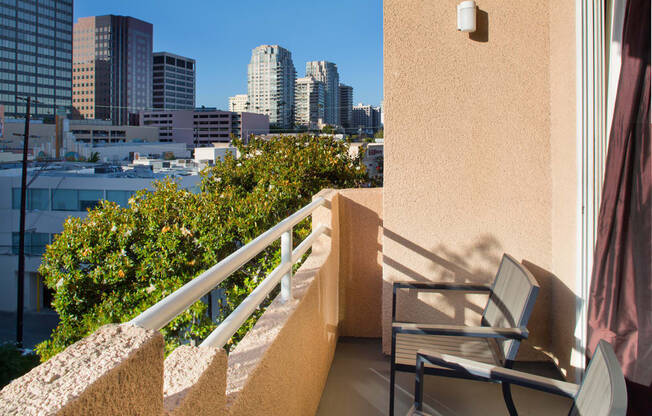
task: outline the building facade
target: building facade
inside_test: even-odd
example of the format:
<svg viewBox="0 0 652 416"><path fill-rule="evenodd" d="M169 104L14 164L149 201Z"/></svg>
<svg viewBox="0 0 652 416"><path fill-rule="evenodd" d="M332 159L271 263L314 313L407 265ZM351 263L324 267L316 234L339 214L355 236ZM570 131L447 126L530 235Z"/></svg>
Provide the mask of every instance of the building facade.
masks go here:
<svg viewBox="0 0 652 416"><path fill-rule="evenodd" d="M262 114L229 112L215 109L196 109L194 110L152 111L142 111L139 116L139 122L141 126L158 127L161 141L183 142L190 146L205 146L214 143L223 143L230 142L233 135L246 141L253 134L267 134L269 130L269 120L267 116Z"/></svg>
<svg viewBox="0 0 652 416"><path fill-rule="evenodd" d="M87 209L98 205L101 200L108 200L127 207L129 198L139 189L153 189L154 181L164 179L166 174L147 172L146 168L140 176L139 171L103 173L88 164L65 163L55 166L50 165L48 171L42 171L40 167L29 167L28 180L31 184L26 195L27 199L25 251L25 310L30 311L40 311L49 309L52 294L44 284L38 273L42 255L56 234L62 231L64 223L68 217L86 217ZM0 199L0 291L0 311L16 311L16 286L20 207L20 193L21 173L19 168L0 171L0 192L8 197ZM178 178L181 188L191 188L197 185L201 179L198 174Z"/></svg>
<svg viewBox="0 0 652 416"><path fill-rule="evenodd" d="M365 105L360 103L352 107L352 117L353 121L352 128L356 129L362 132L372 134L379 130L381 126L380 119L381 121L381 115L380 108L369 105Z"/></svg>
<svg viewBox="0 0 652 416"><path fill-rule="evenodd" d="M340 121L340 124L343 128L348 129L352 127L353 121L352 115L353 97L353 87L340 83L339 86L339 98L338 105Z"/></svg>
<svg viewBox="0 0 652 416"><path fill-rule="evenodd" d="M43 123L38 120L32 120L30 124L30 135L34 135L29 142L29 150L35 157L39 157L39 149L54 149L46 152L48 157L55 157L57 142L61 148L60 157L65 157L64 147L74 147L65 145L68 139L71 143L88 144L92 146L101 144L136 143L153 143L159 141L159 129L155 127L131 126L114 126L110 122L97 120L64 120L61 130L57 130L57 125ZM24 122L16 120L4 124L4 137L0 142L0 151L22 153L22 139L21 135L24 131Z"/></svg>
<svg viewBox="0 0 652 416"><path fill-rule="evenodd" d="M324 83L325 97L324 120L326 124L340 126L340 118L338 109L339 101L339 77L337 65L333 63L325 61L312 61L306 63L306 76L311 76Z"/></svg>
<svg viewBox="0 0 652 416"><path fill-rule="evenodd" d="M324 83L319 81L312 77L297 78L295 90L295 125L306 127L310 129L314 129L324 122L325 92Z"/></svg>
<svg viewBox="0 0 652 416"><path fill-rule="evenodd" d="M194 59L189 58L165 52L157 52L153 54L153 96L152 101L154 109L170 110L185 109L191 109L195 108L196 95L196 63Z"/></svg>
<svg viewBox="0 0 652 416"><path fill-rule="evenodd" d="M137 114L139 110L152 108L152 97L153 77L152 58L153 28L152 24L127 16L106 15L102 16L79 18L74 25L73 72L73 105L76 116L87 119L97 119L110 120L116 125L129 124L130 114Z"/></svg>
<svg viewBox="0 0 652 416"><path fill-rule="evenodd" d="M32 115L38 118L53 117L58 109L70 113L72 109L72 83L71 79L72 57L72 42L73 0L53 0L45 2L39 2L19 0L5 0L0 3L0 104L4 105L5 117L24 118L26 110L26 103L18 97L30 96L38 100L30 106Z"/></svg>
<svg viewBox="0 0 652 416"><path fill-rule="evenodd" d="M248 66L248 85L249 111L267 115L271 124L281 128L290 128L294 119L294 92L296 73L290 51L277 45L262 45L252 50L251 60Z"/></svg>
<svg viewBox="0 0 652 416"><path fill-rule="evenodd" d="M249 111L249 102L247 94L238 94L229 98L229 111L236 112L242 112Z"/></svg>

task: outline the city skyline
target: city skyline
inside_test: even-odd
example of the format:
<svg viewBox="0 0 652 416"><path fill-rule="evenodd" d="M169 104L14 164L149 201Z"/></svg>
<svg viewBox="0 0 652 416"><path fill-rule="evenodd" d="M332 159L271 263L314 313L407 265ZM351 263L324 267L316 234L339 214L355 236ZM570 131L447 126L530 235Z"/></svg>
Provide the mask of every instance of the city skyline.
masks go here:
<svg viewBox="0 0 652 416"><path fill-rule="evenodd" d="M154 8L149 1L133 2L118 0L107 4L77 0L74 4L74 20L83 17L110 14L131 16L154 24L154 52L165 51L195 59L197 65L196 104L228 110L228 97L245 92L247 87L247 69L252 49L263 44L279 45L289 50L298 69L297 77L304 77L303 67L307 61L322 60L337 63L340 74L340 81L354 87L355 94L354 101L378 105L382 100L382 20L381 2L363 1L352 4L342 1L336 1L326 4L306 4L289 0L287 7L251 1L245 1L234 4L209 4L196 0L187 1L182 8L174 7L174 3L158 2ZM329 21L314 16L326 16L328 10L339 19ZM232 15L234 19L215 19L217 13ZM313 16L312 20L300 16Z"/></svg>

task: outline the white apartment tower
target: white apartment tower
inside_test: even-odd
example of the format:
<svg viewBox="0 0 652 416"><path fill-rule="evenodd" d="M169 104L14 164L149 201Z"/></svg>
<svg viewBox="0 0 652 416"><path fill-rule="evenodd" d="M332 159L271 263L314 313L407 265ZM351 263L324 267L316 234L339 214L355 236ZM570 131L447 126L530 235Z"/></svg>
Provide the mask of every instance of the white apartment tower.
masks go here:
<svg viewBox="0 0 652 416"><path fill-rule="evenodd" d="M340 126L339 101L339 77L337 65L333 63L325 61L311 61L306 63L306 77L311 76L317 80L324 83L325 93L325 110L324 119L325 123Z"/></svg>
<svg viewBox="0 0 652 416"><path fill-rule="evenodd" d="M248 66L248 89L249 111L268 115L270 124L283 128L288 128L292 125L294 113L294 91L296 75L296 71L289 51L277 45L261 45L252 50L251 60Z"/></svg>
<svg viewBox="0 0 652 416"><path fill-rule="evenodd" d="M237 94L237 95L229 97L229 111L234 112L245 112L249 111L249 103L247 94Z"/></svg>
<svg viewBox="0 0 652 416"><path fill-rule="evenodd" d="M297 78L295 92L295 124L298 126L305 126L311 129L318 128L319 124L323 122L324 118L325 88L323 82L318 81L312 77Z"/></svg>

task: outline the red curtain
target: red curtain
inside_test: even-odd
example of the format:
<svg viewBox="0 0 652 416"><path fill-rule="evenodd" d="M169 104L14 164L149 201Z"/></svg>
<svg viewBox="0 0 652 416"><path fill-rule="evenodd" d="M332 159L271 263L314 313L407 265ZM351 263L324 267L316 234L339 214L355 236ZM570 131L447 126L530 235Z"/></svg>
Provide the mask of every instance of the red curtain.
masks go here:
<svg viewBox="0 0 652 416"><path fill-rule="evenodd" d="M650 405L650 386L652 382L652 211L651 201L652 173L650 158L650 0L629 0L626 7L623 34L622 63L609 142L603 191L598 222L598 228L589 301L588 330L589 352L594 351L599 340L604 338L614 347L628 382L629 400L633 406L638 406L646 412ZM636 396L642 390L644 397ZM630 409L630 415L639 413Z"/></svg>

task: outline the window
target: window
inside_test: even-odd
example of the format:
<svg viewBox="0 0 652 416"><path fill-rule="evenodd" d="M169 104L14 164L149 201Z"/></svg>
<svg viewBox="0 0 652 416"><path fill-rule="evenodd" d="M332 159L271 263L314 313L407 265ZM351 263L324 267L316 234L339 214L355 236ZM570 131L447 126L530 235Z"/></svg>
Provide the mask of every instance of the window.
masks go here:
<svg viewBox="0 0 652 416"><path fill-rule="evenodd" d="M99 190L84 190L62 189L58 189L56 190L52 190L52 209L60 211L83 211L93 208L99 204L99 201L103 199L103 191Z"/></svg>
<svg viewBox="0 0 652 416"><path fill-rule="evenodd" d="M45 188L31 188L27 189L26 198L26 210L49 210L49 190ZM21 192L20 188L12 188L12 209L20 209L21 199Z"/></svg>
<svg viewBox="0 0 652 416"><path fill-rule="evenodd" d="M91 209L98 205L99 201L103 199L103 191L99 190L79 190L79 206L80 210L84 210Z"/></svg>
<svg viewBox="0 0 652 416"><path fill-rule="evenodd" d="M50 235L47 233L25 232L25 255L41 256L45 251L47 245L50 241ZM19 244L20 234L17 232L12 232L12 252L17 255L19 250Z"/></svg>
<svg viewBox="0 0 652 416"><path fill-rule="evenodd" d="M133 191L108 190L107 190L106 193L106 199L117 204L122 207L128 207L128 201L134 193Z"/></svg>

